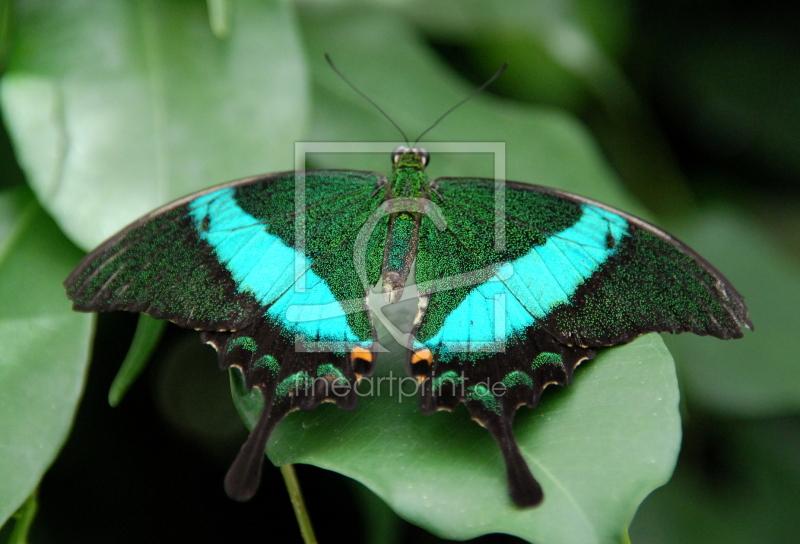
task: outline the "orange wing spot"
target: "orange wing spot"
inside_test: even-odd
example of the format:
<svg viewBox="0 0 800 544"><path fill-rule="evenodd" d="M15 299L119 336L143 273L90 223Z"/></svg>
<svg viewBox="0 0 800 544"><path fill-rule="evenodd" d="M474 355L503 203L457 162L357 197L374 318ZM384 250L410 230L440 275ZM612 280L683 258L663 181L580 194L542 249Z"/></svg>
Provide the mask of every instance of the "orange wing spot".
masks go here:
<svg viewBox="0 0 800 544"><path fill-rule="evenodd" d="M355 346L350 352L350 356L351 362L355 362L356 359L361 359L366 361L370 363L374 362L373 354L370 350L360 346Z"/></svg>
<svg viewBox="0 0 800 544"><path fill-rule="evenodd" d="M412 354L411 360L412 366L421 363L419 362L424 362L429 365L433 365L433 354L429 349L425 348L420 350L416 351Z"/></svg>

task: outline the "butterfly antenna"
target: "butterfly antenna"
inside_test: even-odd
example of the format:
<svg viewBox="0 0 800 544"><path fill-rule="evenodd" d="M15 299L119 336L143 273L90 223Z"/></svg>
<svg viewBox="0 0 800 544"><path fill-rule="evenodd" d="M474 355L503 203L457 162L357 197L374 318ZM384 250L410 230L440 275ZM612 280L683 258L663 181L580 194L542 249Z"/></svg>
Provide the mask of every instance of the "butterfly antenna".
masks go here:
<svg viewBox="0 0 800 544"><path fill-rule="evenodd" d="M326 60L337 75L343 80L355 91L365 99L379 111L383 116L387 118L394 127L399 131L407 145L409 141L405 133L393 119L375 102L357 87L336 67L331 58L326 52L324 55Z"/></svg>
<svg viewBox="0 0 800 544"><path fill-rule="evenodd" d="M417 142L421 140L423 136L431 130L450 113L481 92L494 82L508 67L508 63L504 63L498 71L483 84L455 105L449 109L443 114L428 128L420 134L411 147L415 146Z"/></svg>

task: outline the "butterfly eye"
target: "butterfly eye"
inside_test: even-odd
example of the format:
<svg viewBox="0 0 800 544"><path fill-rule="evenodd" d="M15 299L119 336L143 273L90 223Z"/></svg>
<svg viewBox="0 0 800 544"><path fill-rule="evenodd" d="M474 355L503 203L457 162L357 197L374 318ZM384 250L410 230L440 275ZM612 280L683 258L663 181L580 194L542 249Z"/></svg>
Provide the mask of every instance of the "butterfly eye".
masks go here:
<svg viewBox="0 0 800 544"><path fill-rule="evenodd" d="M392 161L394 165L398 164L401 156L410 152L411 150L404 146L399 146L393 151L392 156Z"/></svg>
<svg viewBox="0 0 800 544"><path fill-rule="evenodd" d="M415 148L417 147L411 149L411 152L419 156L421 160L423 167L428 165L429 161L429 154L427 150L423 148Z"/></svg>

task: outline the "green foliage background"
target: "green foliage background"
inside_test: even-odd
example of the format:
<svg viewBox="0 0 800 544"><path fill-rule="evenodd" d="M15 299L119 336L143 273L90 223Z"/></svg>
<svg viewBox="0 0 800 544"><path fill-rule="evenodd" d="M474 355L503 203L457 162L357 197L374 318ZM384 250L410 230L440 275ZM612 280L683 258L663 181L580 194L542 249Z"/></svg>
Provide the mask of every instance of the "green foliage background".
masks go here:
<svg viewBox="0 0 800 544"><path fill-rule="evenodd" d="M232 541L239 538L300 541L277 469L267 471L258 498L244 506L225 499L219 482L245 435L213 353L191 334L169 327L151 365L115 410L107 406L108 389L136 328L135 315L100 316L95 334L93 316L73 313L59 285L82 253L148 210L189 192L238 177L293 168L295 141L393 141L394 129L336 77L322 60L323 51L413 136L508 60L510 68L491 89L451 115L429 135L431 141L505 141L507 178L565 188L646 216L684 240L719 267L746 297L757 331L734 343L688 336L665 339L675 359L682 394L683 444L673 480L638 503L671 475L680 438L673 361L657 336L606 352L578 372L573 388L546 393L541 409L518 416L517 434L549 497L543 508L520 514L505 502L501 463L490 439L461 412L422 418L409 400L367 399L354 414L324 407L312 414L293 414L279 429L268 450L273 463L302 462L298 469L319 537L368 542L443 542L447 538L492 542L620 542L753 542L791 542L800 495L800 381L793 378L800 345L795 308L800 306L798 187L800 131L796 22L776 4L671 1L668 5L623 0L275 2L251 0L1 0L0 5L0 101L4 131L0 147L0 498L0 542ZM492 175L492 163L482 156L435 155L430 175ZM313 166L388 170L386 155L312 157ZM246 419L252 415L233 375L234 394ZM27 537L27 522L38 501L38 514ZM115 396L131 383L124 377Z"/></svg>

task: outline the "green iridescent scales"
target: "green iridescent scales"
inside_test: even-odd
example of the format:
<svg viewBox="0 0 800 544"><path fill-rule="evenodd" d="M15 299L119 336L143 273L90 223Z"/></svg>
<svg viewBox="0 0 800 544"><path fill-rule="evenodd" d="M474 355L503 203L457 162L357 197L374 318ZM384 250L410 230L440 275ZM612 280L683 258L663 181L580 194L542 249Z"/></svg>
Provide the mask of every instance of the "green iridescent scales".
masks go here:
<svg viewBox="0 0 800 544"><path fill-rule="evenodd" d="M150 221L144 221L134 229L129 229L105 244L105 251L72 276L67 290L77 309L90 310L101 307L105 310L124 310L145 312L158 318L171 319L182 325L193 326L208 323L240 324L249 322L257 315L258 305L249 297L231 297L236 288L231 279L224 276L210 250L199 245L183 206L167 211Z"/></svg>
<svg viewBox="0 0 800 544"><path fill-rule="evenodd" d="M681 243L641 220L581 197L538 186L482 179L444 178L429 183L424 172L428 152L399 148L394 155L394 173L389 181L378 173L347 171L290 172L235 182L189 196L142 218L88 255L64 283L77 310L136 310L202 330L203 339L218 350L221 368L240 367L248 387L258 387L264 398L264 410L226 478L226 492L243 501L255 494L266 444L272 430L291 410L310 410L328 400L347 410L356 407L355 383L373 372L380 351L370 314L382 309L368 306L367 290L373 285L381 286L386 304L400 301L413 262L420 295L408 345L406 369L421 382L420 409L424 414L466 403L471 415L493 434L505 459L510 496L518 506L536 506L544 496L513 436L512 421L519 405L536 406L547 384L570 384L576 365L593 357L599 347L627 342L648 331L692 332L726 338L741 337L741 327L752 327L741 297L718 271ZM516 276L505 276L511 264Z"/></svg>
<svg viewBox="0 0 800 544"><path fill-rule="evenodd" d="M618 260L612 264L587 288L577 292L572 307L557 308L549 322L554 330L570 331L573 341L586 345L600 346L614 343L636 331L641 333L654 331L677 332L691 331L697 334L713 334L718 336L739 327L742 315L717 295L721 287L720 280L699 266L695 260L670 243L650 232L637 230L628 241Z"/></svg>
<svg viewBox="0 0 800 544"><path fill-rule="evenodd" d="M189 216L188 204L197 194L149 214L105 243L69 277L67 291L77 309L87 311L99 309L139 311L186 326L212 330L240 328L263 316L263 308L250 294L238 288L229 271L220 265L211 248L201 242ZM341 266L342 255L352 255L356 231L382 199L373 192L383 177L376 173L331 171L306 177L307 199L304 215L306 236L305 252L314 258L313 268L324 277L339 300L360 300L363 296L360 283L352 268ZM267 230L279 237L290 247L295 247L295 176L291 173L236 182L236 198L243 208L268 225ZM369 281L377 281L383 250L381 235L385 230L385 222L377 227L368 249L369 263L379 263L367 269ZM348 318L360 337L367 339L372 334L368 318L351 307ZM353 201L360 202L365 206L353 206Z"/></svg>
<svg viewBox="0 0 800 544"><path fill-rule="evenodd" d="M372 338L371 324L365 313L352 305L356 300L360 306L365 293L354 267L341 265L344 259L352 259L357 232L381 201L381 196L375 193L375 188L382 178L376 173L347 171L328 178L321 184L315 175L306 176L304 196L307 205L304 215L305 237L304 252L313 261L312 269L324 279L338 301L351 304L347 309L349 323L360 339ZM237 189L237 200L243 210L267 225L266 231L278 237L289 247L296 247L297 226L295 220L295 204L296 188L294 176L288 176L274 192L264 191L261 185L251 185ZM383 221L376 227L367 250L367 280L373 283L378 281L387 221Z"/></svg>
<svg viewBox="0 0 800 544"><path fill-rule="evenodd" d="M444 178L435 180L445 198L433 195L432 200L439 205L448 223L447 231L440 233L431 221L423 221L420 236L420 250L416 264L416 278L418 283L430 283L435 292L431 296L424 322L416 333L422 343L437 333L447 316L459 305L470 291L471 287L454 287L449 283L461 273L484 270L487 266L515 259L529 251L532 245L543 245L550 234L563 231L577 221L581 214L579 206L551 195L534 191L505 188L504 211L505 248L499 252L495 247L495 229L497 217L495 203L496 188L494 180L458 178Z"/></svg>

